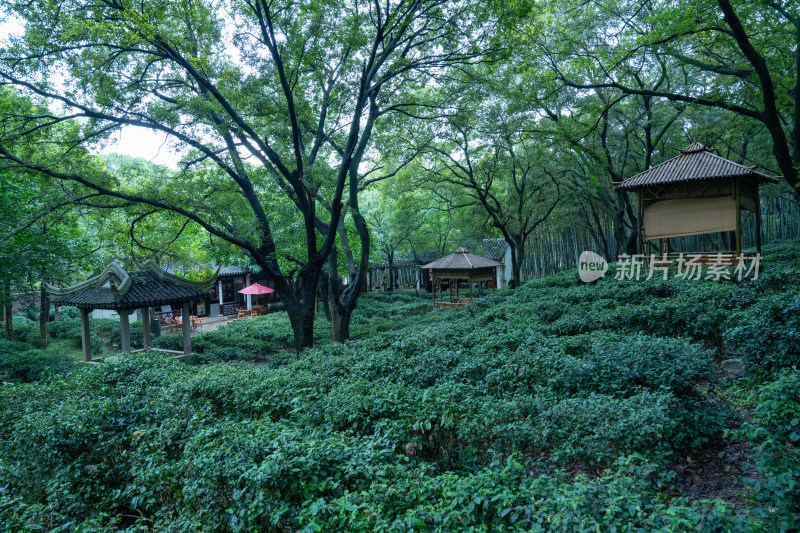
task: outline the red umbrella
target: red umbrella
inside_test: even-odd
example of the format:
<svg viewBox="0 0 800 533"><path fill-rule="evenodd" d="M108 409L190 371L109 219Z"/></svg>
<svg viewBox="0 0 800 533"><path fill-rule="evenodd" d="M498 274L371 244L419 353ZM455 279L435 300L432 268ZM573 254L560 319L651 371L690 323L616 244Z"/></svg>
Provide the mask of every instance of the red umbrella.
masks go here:
<svg viewBox="0 0 800 533"><path fill-rule="evenodd" d="M246 294L266 294L270 293L275 292L274 289L264 286L258 283L255 283L238 291L239 293Z"/></svg>

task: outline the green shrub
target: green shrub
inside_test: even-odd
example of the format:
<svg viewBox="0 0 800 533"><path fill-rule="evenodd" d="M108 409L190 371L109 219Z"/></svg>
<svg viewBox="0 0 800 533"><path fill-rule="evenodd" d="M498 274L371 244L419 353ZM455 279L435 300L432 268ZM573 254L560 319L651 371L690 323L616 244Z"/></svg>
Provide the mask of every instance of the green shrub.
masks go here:
<svg viewBox="0 0 800 533"><path fill-rule="evenodd" d="M27 382L36 381L49 374L66 373L75 367L74 361L68 356L48 353L41 350L31 349L27 343L0 340L0 382Z"/></svg>
<svg viewBox="0 0 800 533"><path fill-rule="evenodd" d="M183 337L179 334L165 334L152 339L152 347L157 348L179 351L183 351Z"/></svg>
<svg viewBox="0 0 800 533"><path fill-rule="evenodd" d="M74 319L79 319L81 316L81 311L79 308L70 306L62 306L60 314L59 319L65 320Z"/></svg>
<svg viewBox="0 0 800 533"><path fill-rule="evenodd" d="M63 314L59 318L48 325L48 333L51 338L66 339L75 347L80 347L81 343L81 330L80 319L72 318L67 315Z"/></svg>
<svg viewBox="0 0 800 533"><path fill-rule="evenodd" d="M800 369L785 369L776 380L761 387L756 408L755 423L744 424L744 433L756 447L757 453L755 463L758 477L749 481L757 501L764 503L765 507L759 509L761 516L781 531L796 530L800 525Z"/></svg>
<svg viewBox="0 0 800 533"><path fill-rule="evenodd" d="M207 348L201 353L197 354L197 361L207 363L231 361L255 361L257 358L255 351L229 346Z"/></svg>
<svg viewBox="0 0 800 533"><path fill-rule="evenodd" d="M707 383L714 380L713 352L681 339L654 337L648 335L598 332L570 337L562 337L555 350L539 349L541 341L530 347L536 350L530 356L530 379L558 391L573 395L579 395L583 392L629 394L645 389L654 390L670 390L681 396L690 395L698 382Z"/></svg>
<svg viewBox="0 0 800 533"><path fill-rule="evenodd" d="M44 348L44 343L41 336L41 332L38 323L36 325L26 329L24 339L20 336L19 338L23 340L30 345L35 348Z"/></svg>
<svg viewBox="0 0 800 533"><path fill-rule="evenodd" d="M38 324L23 317L13 316L13 340L27 342L27 338L33 338L33 335L38 335L39 329ZM5 327L2 327L0 331L2 331L2 338L5 339Z"/></svg>
<svg viewBox="0 0 800 533"><path fill-rule="evenodd" d="M724 331L724 339L727 345L739 351L749 361L764 369L771 370L800 365L800 292L795 291L789 293L764 296L753 305L736 314L734 320L737 325Z"/></svg>
<svg viewBox="0 0 800 533"><path fill-rule="evenodd" d="M11 383L0 386L0 530L297 531L402 530L537 531L739 531L796 529L800 377L794 369L761 387L752 424L744 429L755 450L754 507L677 496L670 465L728 425L727 385L713 379L722 342L759 355L750 359L765 378L770 368L790 364L797 290L783 279L797 269L779 253L759 280L737 283L665 281L621 282L608 277L587 285L573 271L491 294L462 310L431 311L429 296L402 292L363 295L353 323L354 338L342 344L328 342L328 323L316 323L315 347L296 358L285 313L238 321L192 338L201 366L182 364L158 352L128 355L31 384ZM93 337L118 344L118 324L98 320ZM156 338L154 345L181 350L180 334ZM70 338L69 316L61 316L52 330ZM28 343L8 343L10 352L29 353ZM759 338L772 340L771 348L756 343ZM786 253L800 258L800 245Z"/></svg>

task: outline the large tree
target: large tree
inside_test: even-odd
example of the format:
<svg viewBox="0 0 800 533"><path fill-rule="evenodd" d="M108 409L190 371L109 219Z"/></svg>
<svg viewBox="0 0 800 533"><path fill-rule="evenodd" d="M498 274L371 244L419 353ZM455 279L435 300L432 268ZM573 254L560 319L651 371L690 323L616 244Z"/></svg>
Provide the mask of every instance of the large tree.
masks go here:
<svg viewBox="0 0 800 533"><path fill-rule="evenodd" d="M436 130L437 141L428 150L431 156L422 178L438 185L447 184L461 188L469 203L480 208L491 226L500 232L511 250L513 286L519 286L522 281L521 273L528 238L552 213L561 198L561 186L557 177L562 171L556 165L556 156L546 139L524 133L524 125L529 123L527 117L518 115L508 101L489 96L482 99L473 93L462 100L462 106L459 112L441 121Z"/></svg>
<svg viewBox="0 0 800 533"><path fill-rule="evenodd" d="M12 85L47 102L51 111L35 117L9 113L4 116L6 138L29 135L71 119L80 125L71 138L60 138L58 146L65 154L78 145L101 140L125 127L145 128L162 135L183 155L182 172L174 178L133 190L102 171L61 167L58 157L44 159L19 153L0 139L0 157L17 166L41 172L59 180L75 182L118 202L133 202L171 211L199 224L212 235L240 247L274 280L292 323L297 351L312 344L315 292L320 271L336 240L336 228L346 208L360 237L360 264L343 301L354 308L369 256L369 235L357 201L359 174L373 131L390 112L414 110L413 102L403 99L407 92L421 86L451 64L469 62L479 55L486 26L476 12L480 5L467 1L424 0L378 1L313 1L286 3L258 0L226 2L182 1L70 0L48 3L11 2L10 9L25 22L25 33L0 53L0 83ZM275 232L284 224L300 225L304 234L303 255L289 257L294 266L287 270ZM274 217L273 206L281 194L295 206L292 220ZM324 218L318 207L321 201L327 206Z"/></svg>
<svg viewBox="0 0 800 533"><path fill-rule="evenodd" d="M562 85L586 91L609 90L650 99L663 99L682 104L720 109L762 124L769 133L776 167L800 197L800 56L800 5L790 0L699 0L679 5L661 0L630 1L606 0L587 2L580 0L555 0L544 7L538 4L517 20L512 34L530 50L530 67L536 72L542 64Z"/></svg>

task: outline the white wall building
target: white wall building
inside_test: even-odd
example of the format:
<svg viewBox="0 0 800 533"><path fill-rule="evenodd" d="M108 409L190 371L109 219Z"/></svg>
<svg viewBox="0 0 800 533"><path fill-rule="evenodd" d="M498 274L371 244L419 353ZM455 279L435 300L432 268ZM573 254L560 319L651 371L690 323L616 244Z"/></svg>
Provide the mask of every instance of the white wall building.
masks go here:
<svg viewBox="0 0 800 533"><path fill-rule="evenodd" d="M512 278L513 272L511 254L511 250L504 238L493 238L489 239L483 239L481 243L483 250L482 256L503 264L495 268L498 270L496 274L497 278L498 288L507 288Z"/></svg>

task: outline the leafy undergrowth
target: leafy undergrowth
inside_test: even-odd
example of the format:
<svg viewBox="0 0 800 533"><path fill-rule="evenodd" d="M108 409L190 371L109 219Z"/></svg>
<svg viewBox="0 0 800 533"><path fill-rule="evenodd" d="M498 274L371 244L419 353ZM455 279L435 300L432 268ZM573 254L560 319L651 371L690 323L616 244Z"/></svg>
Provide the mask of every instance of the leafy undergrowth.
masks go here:
<svg viewBox="0 0 800 533"><path fill-rule="evenodd" d="M619 282L609 278L584 286L573 272L529 283L514 291L500 291L462 310L426 313L429 302L412 294L364 295L353 328L355 339L344 344L325 343L293 362L284 357L289 325L270 317L201 336L208 355L236 348L238 353L205 358L208 365L185 365L151 352L31 383L0 387L0 529L288 531L384 530L739 531L797 529L800 373L791 367L797 364L799 245L772 248L759 279L742 283L678 281ZM720 442L747 478L726 494L689 489L704 457L718 457ZM734 353L748 360L748 377L733 384L719 379L717 361ZM240 361L261 358L275 364L255 365Z"/></svg>

